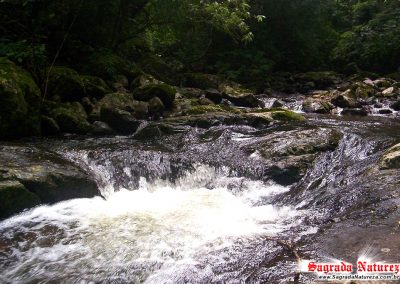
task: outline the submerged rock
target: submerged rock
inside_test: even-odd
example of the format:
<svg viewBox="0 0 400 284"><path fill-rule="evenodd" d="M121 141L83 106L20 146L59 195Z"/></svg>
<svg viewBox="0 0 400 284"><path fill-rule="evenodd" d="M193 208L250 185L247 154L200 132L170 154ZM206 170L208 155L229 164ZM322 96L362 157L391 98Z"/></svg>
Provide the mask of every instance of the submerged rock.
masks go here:
<svg viewBox="0 0 400 284"><path fill-rule="evenodd" d="M400 167L400 143L399 143L388 149L383 156L380 163L380 168L383 169L399 169Z"/></svg>
<svg viewBox="0 0 400 284"><path fill-rule="evenodd" d="M41 203L52 203L74 198L81 198L92 197L100 194L96 184L87 173L75 165L56 154L47 151L45 152L34 147L20 146L9 146L0 146L0 219L11 215L17 213L26 208L30 208Z"/></svg>
<svg viewBox="0 0 400 284"><path fill-rule="evenodd" d="M39 107L40 109L41 94L38 87L29 73L18 67L12 62L4 58L0 58L0 139L5 138L17 138L27 136L39 135L41 131L41 121Z"/></svg>

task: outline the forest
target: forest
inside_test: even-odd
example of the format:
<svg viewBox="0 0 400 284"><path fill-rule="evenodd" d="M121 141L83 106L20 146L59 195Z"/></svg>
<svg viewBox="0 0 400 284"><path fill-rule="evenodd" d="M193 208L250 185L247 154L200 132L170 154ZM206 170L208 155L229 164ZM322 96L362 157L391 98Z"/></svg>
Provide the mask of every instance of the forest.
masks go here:
<svg viewBox="0 0 400 284"><path fill-rule="evenodd" d="M358 273L357 262L369 267L386 264L399 267L400 241L400 0L0 0L0 283L294 283L315 283L323 277L342 277L355 284L360 279L398 279L398 273ZM317 273L325 264L346 271Z"/></svg>

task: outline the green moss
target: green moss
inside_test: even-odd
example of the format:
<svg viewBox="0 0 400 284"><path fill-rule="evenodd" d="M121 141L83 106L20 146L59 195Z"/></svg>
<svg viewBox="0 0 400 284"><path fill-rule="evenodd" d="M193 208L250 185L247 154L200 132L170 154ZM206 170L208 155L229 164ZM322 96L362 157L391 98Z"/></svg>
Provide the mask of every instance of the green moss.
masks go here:
<svg viewBox="0 0 400 284"><path fill-rule="evenodd" d="M0 58L0 138L14 138L23 136L36 135L40 134L40 121L39 108L41 96L40 91L30 74L5 58Z"/></svg>
<svg viewBox="0 0 400 284"><path fill-rule="evenodd" d="M33 207L40 204L41 202L38 196L26 189L24 185L17 181L0 181L0 219L8 217L25 209Z"/></svg>
<svg viewBox="0 0 400 284"><path fill-rule="evenodd" d="M73 103L68 103L62 104L57 107L51 111L51 115L56 121L60 128L62 132L70 133L85 134L91 130L91 126L87 120L87 115L84 109L80 103L75 102Z"/></svg>
<svg viewBox="0 0 400 284"><path fill-rule="evenodd" d="M134 98L141 101L148 101L154 97L158 97L163 103L167 108L171 108L175 99L176 93L176 89L173 87L167 84L151 84L141 88L139 88L134 91Z"/></svg>
<svg viewBox="0 0 400 284"><path fill-rule="evenodd" d="M199 105L193 107L188 110L184 111L186 115L197 115L209 113L227 113L238 114L242 113L240 110L232 108L228 106L222 105Z"/></svg>
<svg viewBox="0 0 400 284"><path fill-rule="evenodd" d="M49 78L48 89L50 97L60 98L64 101L74 101L79 100L85 96L85 90L84 83L82 79L78 73L74 70L70 68L63 66L56 66L52 68Z"/></svg>
<svg viewBox="0 0 400 284"><path fill-rule="evenodd" d="M94 98L99 99L103 98L106 94L111 93L112 93L112 91L109 86L105 83L105 81L98 77L94 76L84 75L86 76L81 76L86 92L87 95Z"/></svg>
<svg viewBox="0 0 400 284"><path fill-rule="evenodd" d="M278 109L280 108L276 109L263 109L255 111L256 113L258 112L259 113L266 112L271 114L271 116L274 120L285 121L305 121L305 117L299 114L289 110L283 109Z"/></svg>

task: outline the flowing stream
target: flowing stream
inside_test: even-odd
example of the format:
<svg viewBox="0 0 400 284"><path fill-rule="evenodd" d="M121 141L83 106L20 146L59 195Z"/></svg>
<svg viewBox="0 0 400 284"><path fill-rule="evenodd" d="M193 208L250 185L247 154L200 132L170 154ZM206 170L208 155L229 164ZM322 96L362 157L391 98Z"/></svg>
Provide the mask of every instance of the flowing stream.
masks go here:
<svg viewBox="0 0 400 284"><path fill-rule="evenodd" d="M376 163L385 148L399 140L399 121L379 118L354 121L341 118L311 118L305 130L318 128L335 129L343 134L337 150L319 153L301 180L291 185L279 185L267 176L269 164L262 159L256 148L279 131L284 133L296 130L304 126L259 130L243 126L218 126L208 130L183 128L174 135L144 142L127 137L78 140L51 140L32 143L59 153L78 164L92 174L101 188L103 197L71 200L52 205L38 207L15 216L0 223L0 283L255 283L284 283L293 278L297 270L297 262L276 239L294 243L306 240L318 234L319 228L331 219L351 211L356 204L364 204L365 196L358 195L356 184L365 178L362 174ZM273 147L283 147L286 142L281 141Z"/></svg>

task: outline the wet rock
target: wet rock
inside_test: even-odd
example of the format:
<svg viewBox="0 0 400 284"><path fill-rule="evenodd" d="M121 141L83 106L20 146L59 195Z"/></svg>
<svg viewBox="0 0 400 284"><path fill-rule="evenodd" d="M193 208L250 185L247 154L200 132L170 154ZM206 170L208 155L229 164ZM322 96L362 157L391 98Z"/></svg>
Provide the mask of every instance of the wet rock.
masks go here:
<svg viewBox="0 0 400 284"><path fill-rule="evenodd" d="M368 116L368 111L367 111L364 109L359 108L357 109L344 109L341 113L341 115L348 116Z"/></svg>
<svg viewBox="0 0 400 284"><path fill-rule="evenodd" d="M397 144L390 148L386 151L381 159L380 166L381 169L399 169L400 167L400 144Z"/></svg>
<svg viewBox="0 0 400 284"><path fill-rule="evenodd" d="M219 90L222 94L222 97L228 100L234 104L234 105L242 107L257 107L261 106L261 103L255 96L251 91L243 88L239 85L236 85L224 83L219 86Z"/></svg>
<svg viewBox="0 0 400 284"><path fill-rule="evenodd" d="M165 84L151 84L153 85L148 85L144 87L135 89L133 92L135 100L144 101L148 102L150 100L155 97L157 97L162 101L166 108L172 108L174 100L175 100L176 93L176 89L169 85Z"/></svg>
<svg viewBox="0 0 400 284"><path fill-rule="evenodd" d="M284 107L285 103L281 100L277 99L273 102L272 107L273 108L279 108Z"/></svg>
<svg viewBox="0 0 400 284"><path fill-rule="evenodd" d="M148 140L158 138L163 136L168 135L174 134L180 132L180 130L176 129L172 126L168 124L164 123L154 123L149 125L148 125L137 132L134 136L135 139L142 140Z"/></svg>
<svg viewBox="0 0 400 284"><path fill-rule="evenodd" d="M390 107L396 111L400 111L400 100L390 105Z"/></svg>
<svg viewBox="0 0 400 284"><path fill-rule="evenodd" d="M305 100L303 103L302 108L304 112L308 113L312 113L329 114L334 108L334 106L329 102L320 101L314 102L311 100Z"/></svg>
<svg viewBox="0 0 400 284"><path fill-rule="evenodd" d="M380 114L389 114L393 113L392 110L388 109L381 109L377 112Z"/></svg>
<svg viewBox="0 0 400 284"><path fill-rule="evenodd" d="M0 220L8 217L14 214L22 211L27 208L31 208L36 206L40 204L41 202L38 196L26 189L26 188L23 184L16 180L8 180L4 181L0 181Z"/></svg>
<svg viewBox="0 0 400 284"><path fill-rule="evenodd" d="M86 95L84 83L82 79L78 73L74 70L70 68L63 66L56 66L51 69L48 85L48 90L50 97L55 97L67 102L79 101Z"/></svg>
<svg viewBox="0 0 400 284"><path fill-rule="evenodd" d="M40 90L29 73L18 67L12 62L4 58L0 58L0 139L5 138L17 138L25 136L40 135L41 121L39 109L41 98Z"/></svg>
<svg viewBox="0 0 400 284"><path fill-rule="evenodd" d="M87 115L82 105L76 101L72 103L65 103L57 105L55 108L50 110L50 116L56 121L60 128L61 132L68 133L81 134L85 134L91 130L91 126L87 120Z"/></svg>
<svg viewBox="0 0 400 284"><path fill-rule="evenodd" d="M332 104L339 107L344 108L354 108L361 107L361 105L355 100L350 97L351 91L352 90L348 90L343 93L337 96L331 100Z"/></svg>
<svg viewBox="0 0 400 284"><path fill-rule="evenodd" d="M86 91L86 95L97 99L101 99L107 94L112 92L111 88L108 86L104 80L98 77L94 76L84 75L86 76L81 76Z"/></svg>
<svg viewBox="0 0 400 284"><path fill-rule="evenodd" d="M106 123L101 121L97 121L93 122L93 128L90 132L89 134L96 136L104 136L111 135L115 134L114 130Z"/></svg>
<svg viewBox="0 0 400 284"><path fill-rule="evenodd" d="M106 122L110 126L116 131L121 134L128 135L133 134L137 130L140 125L140 121L135 118L130 112L115 108L101 107L100 117L101 121Z"/></svg>
<svg viewBox="0 0 400 284"><path fill-rule="evenodd" d="M52 203L74 198L89 198L100 194L96 184L90 177L90 176L77 166L58 155L47 151L45 152L34 147L20 146L9 146L5 145L0 147L0 207L9 209L5 210L6 215L13 214L41 203Z"/></svg>
<svg viewBox="0 0 400 284"><path fill-rule="evenodd" d="M47 116L43 116L41 117L42 121L41 120L42 134L44 135L48 135L52 136L53 135L57 135L61 132L60 129L60 128L57 123L53 118Z"/></svg>
<svg viewBox="0 0 400 284"><path fill-rule="evenodd" d="M333 130L323 128L319 129L299 129L287 131L269 135L267 139L249 146L247 150L251 153L259 153L265 164L267 169L264 174L271 178L278 183L284 185L290 185L300 180L305 174L307 170L319 153L329 151L333 151L338 145L341 138L341 134Z"/></svg>

